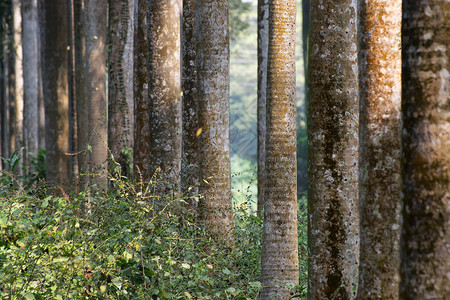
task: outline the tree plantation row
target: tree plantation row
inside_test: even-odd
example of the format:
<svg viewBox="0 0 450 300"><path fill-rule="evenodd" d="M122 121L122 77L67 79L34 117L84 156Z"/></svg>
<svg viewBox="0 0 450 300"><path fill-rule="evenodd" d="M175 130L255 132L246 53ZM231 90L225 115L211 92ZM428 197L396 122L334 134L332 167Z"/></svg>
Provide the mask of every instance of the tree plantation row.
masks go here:
<svg viewBox="0 0 450 300"><path fill-rule="evenodd" d="M127 178L136 184L157 182L152 199L185 197L184 207L195 213L195 219L218 244L233 248L238 242L234 230L230 176L229 90L230 72L229 2L222 0L116 0L2 0L1 5L0 117L2 169L12 172L11 157L23 149L23 160L18 161L17 176L32 163L41 148L46 150L45 177L49 194L58 195L62 191L83 192L91 189L106 190L115 188L114 177ZM445 0L340 0L304 0L303 4L304 28L308 28L307 66L308 186L307 203L308 251L308 299L450 299L450 149L449 88L450 3ZM263 220L261 259L261 299L290 299L299 283L299 238L298 234L295 48L296 0L258 0L258 197L257 220ZM95 211L93 204L85 203L86 216ZM198 202L189 200L199 195Z"/></svg>

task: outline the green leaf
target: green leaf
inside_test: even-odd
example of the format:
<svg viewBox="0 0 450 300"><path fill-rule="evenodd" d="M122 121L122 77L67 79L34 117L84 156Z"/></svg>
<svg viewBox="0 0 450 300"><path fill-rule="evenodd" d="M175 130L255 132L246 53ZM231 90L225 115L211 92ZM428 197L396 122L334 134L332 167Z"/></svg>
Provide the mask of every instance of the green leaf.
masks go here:
<svg viewBox="0 0 450 300"><path fill-rule="evenodd" d="M190 269L191 265L190 267L190 264L186 263L183 263L181 264L182 268L189 269Z"/></svg>
<svg viewBox="0 0 450 300"><path fill-rule="evenodd" d="M25 299L29 300L33 300L36 299L34 295L35 294L29 293L25 295Z"/></svg>
<svg viewBox="0 0 450 300"><path fill-rule="evenodd" d="M48 206L49 202L48 199L49 201L49 197L47 197L47 199L46 197L41 205L41 208L44 209Z"/></svg>
<svg viewBox="0 0 450 300"><path fill-rule="evenodd" d="M122 286L122 283L120 278L118 277L114 277L116 278L113 278L111 282L120 290Z"/></svg>

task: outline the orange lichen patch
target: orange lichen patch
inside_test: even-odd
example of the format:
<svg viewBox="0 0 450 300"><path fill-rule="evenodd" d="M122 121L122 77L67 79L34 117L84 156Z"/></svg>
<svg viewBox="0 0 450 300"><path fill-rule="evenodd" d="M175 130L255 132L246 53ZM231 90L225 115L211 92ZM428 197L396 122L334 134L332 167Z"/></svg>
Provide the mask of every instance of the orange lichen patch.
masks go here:
<svg viewBox="0 0 450 300"><path fill-rule="evenodd" d="M400 142L401 58L400 44L401 16L401 1L393 1L387 4L383 1L362 1L359 14L360 96L361 106L360 127L360 215L361 222L360 263L360 278L358 293L360 298L374 297L398 298L399 272L400 257L399 259L400 217L401 204L400 197Z"/></svg>
<svg viewBox="0 0 450 300"><path fill-rule="evenodd" d="M264 222L262 261L262 283L264 287L261 298L267 298L279 293L279 299L286 299L290 297L289 290L282 287L289 282L298 283L298 254L296 204L296 132L295 77L295 23L296 1L274 1L270 4L269 25L269 38L267 76L266 121L265 161Z"/></svg>

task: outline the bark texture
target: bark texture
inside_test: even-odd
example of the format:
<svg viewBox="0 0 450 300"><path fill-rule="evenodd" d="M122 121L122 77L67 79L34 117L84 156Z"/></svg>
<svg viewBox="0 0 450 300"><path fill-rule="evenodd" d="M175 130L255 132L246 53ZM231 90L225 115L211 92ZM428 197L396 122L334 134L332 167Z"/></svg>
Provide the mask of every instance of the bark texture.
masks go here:
<svg viewBox="0 0 450 300"><path fill-rule="evenodd" d="M233 223L231 199L230 155L229 130L229 38L228 15L228 1L218 0L197 0L196 5L197 22L196 26L197 38L197 67L198 85L197 96L199 107L199 144L200 166L199 172L201 183L199 191L203 196L199 204L200 218L208 230L229 241L233 241Z"/></svg>
<svg viewBox="0 0 450 300"><path fill-rule="evenodd" d="M67 42L67 0L61 0L50 1L44 0L39 0L39 12L38 10L41 39L42 75L45 109L45 125L46 153L46 175L47 183L51 185L53 184L65 187L69 182L69 159L65 154L69 149L68 140L69 129L68 122L68 80L67 76L68 72Z"/></svg>
<svg viewBox="0 0 450 300"><path fill-rule="evenodd" d="M269 0L258 0L258 68L257 107L257 126L258 144L257 149L258 179L258 189L257 216L261 219L263 218L264 198L266 174L265 169L265 159L266 151L265 147L266 123L266 109L267 87L267 70L268 50L269 28L268 18L269 18Z"/></svg>
<svg viewBox="0 0 450 300"><path fill-rule="evenodd" d="M108 32L109 38L108 57L109 61L108 94L108 147L115 160L119 165L122 175L127 176L131 175L131 171L128 166L130 158L124 150L133 148L134 101L133 76L133 51L134 29L134 0L125 0L123 1L110 1L109 8L109 25ZM109 168L112 169L116 167L111 161Z"/></svg>
<svg viewBox="0 0 450 300"><path fill-rule="evenodd" d="M78 149L84 151L84 155L80 159L80 179L81 189L85 188L88 183L95 183L100 188L106 188L107 179L105 175L107 152L107 119L106 96L106 29L107 5L106 1L96 0L79 0L74 6L74 21L78 24L75 33L76 53L75 57L76 69L76 82L77 128L77 143ZM96 175L91 177L91 173Z"/></svg>
<svg viewBox="0 0 450 300"><path fill-rule="evenodd" d="M357 8L356 0L344 0L339 2L315 0L311 2L308 73L308 175L309 251L310 255L309 266L309 299L350 299L356 296L358 277L359 241L358 192L358 120L359 116L358 97L357 38L356 30Z"/></svg>
<svg viewBox="0 0 450 300"><path fill-rule="evenodd" d="M196 18L195 10L196 4L196 0L183 0L182 41L181 45L182 57L182 111L183 132L182 151L183 155L181 179L183 192L187 192L190 187L193 194L198 192L198 184L200 179L198 175L199 169L198 135L199 125L198 119L199 107L197 97L197 76L196 53L197 55ZM197 203L190 203L195 206Z"/></svg>
<svg viewBox="0 0 450 300"><path fill-rule="evenodd" d="M267 73L266 147L265 168L266 174L264 208L264 218L261 277L263 289L261 295L261 299L287 299L294 294L285 285L289 283L298 284L299 271L298 260L297 208L296 121L295 52L296 1L275 0L269 4L269 31Z"/></svg>
<svg viewBox="0 0 450 300"><path fill-rule="evenodd" d="M68 75L69 88L68 90L69 106L69 150L71 154L69 157L69 162L70 174L72 181L72 190L78 193L79 181L79 156L75 154L78 153L77 138L77 134L78 130L77 125L76 100L76 87L75 64L75 35L74 12L74 0L67 0L67 5L68 9L67 13L68 23Z"/></svg>
<svg viewBox="0 0 450 300"><path fill-rule="evenodd" d="M39 125L39 77L38 58L39 54L38 47L38 30L37 7L37 0L22 0L22 29L23 51L24 107L24 136L25 158L26 165L31 162L30 153L37 155L39 147Z"/></svg>
<svg viewBox="0 0 450 300"><path fill-rule="evenodd" d="M1 32L2 54L1 60L2 66L2 86L1 84L2 92L2 102L1 111L2 119L1 130L2 128L1 147L2 157L10 157L9 132L9 121L10 117L9 110L9 67L10 45L10 14L3 13L2 17L2 21L0 25L2 30ZM5 11L7 10L5 7Z"/></svg>
<svg viewBox="0 0 450 300"><path fill-rule="evenodd" d="M401 256L401 276L400 299L447 299L450 295L450 220L449 216L450 198L450 121L449 117L450 101L449 95L450 85L449 53L450 49L450 2L443 0L426 1L422 0L403 0L402 45L402 65L403 83L402 87L403 135L403 191L404 199Z"/></svg>
<svg viewBox="0 0 450 300"><path fill-rule="evenodd" d="M174 185L175 189L179 188L180 179L182 134L181 123L182 119L180 73L180 24L181 4L180 0L155 0L150 2L149 29L149 77L150 127L150 163L149 167L152 174L160 167L163 179Z"/></svg>
<svg viewBox="0 0 450 300"><path fill-rule="evenodd" d="M13 0L12 3L13 22L14 58L14 74L15 118L15 149L20 155L24 155L21 149L24 145L24 135L23 128L24 122L23 113L24 109L23 88L24 81L23 80L23 68L22 63L23 59L22 42L22 26L21 5L21 1L17 0ZM23 160L21 159L18 164L16 170L18 174L22 174Z"/></svg>
<svg viewBox="0 0 450 300"><path fill-rule="evenodd" d="M360 257L358 293L358 299L397 299L399 286L400 247L401 181L400 167L401 145L401 50L400 46L401 20L401 0L390 1L374 0L376 1L359 0L359 74L360 108L359 163Z"/></svg>
<svg viewBox="0 0 450 300"><path fill-rule="evenodd" d="M150 130L149 97L148 90L149 84L148 65L149 61L148 42L148 11L150 7L149 0L135 0L135 23L134 46L134 115L135 121L134 130L134 151L133 158L136 171L136 177L145 182L149 181L153 172L150 172Z"/></svg>

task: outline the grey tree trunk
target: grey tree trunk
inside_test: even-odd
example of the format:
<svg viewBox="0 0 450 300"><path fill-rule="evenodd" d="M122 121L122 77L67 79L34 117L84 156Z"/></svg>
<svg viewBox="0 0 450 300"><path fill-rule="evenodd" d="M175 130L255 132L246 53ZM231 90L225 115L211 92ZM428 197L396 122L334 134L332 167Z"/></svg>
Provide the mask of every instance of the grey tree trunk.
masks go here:
<svg viewBox="0 0 450 300"><path fill-rule="evenodd" d="M2 30L1 34L2 60L2 86L1 84L2 92L2 104L1 109L2 119L1 130L2 128L1 145L2 157L10 157L9 134L9 118L10 120L9 111L9 69L8 65L9 61L9 40L10 24L8 14L3 14L0 26Z"/></svg>
<svg viewBox="0 0 450 300"><path fill-rule="evenodd" d="M23 78L24 82L23 86L24 90L24 133L25 163L28 165L31 161L30 154L37 155L39 147L39 72L38 63L39 63L38 38L37 0L22 0L22 30L23 52Z"/></svg>
<svg viewBox="0 0 450 300"><path fill-rule="evenodd" d="M359 231L358 192L358 122L359 114L358 97L357 36L356 31L357 9L355 0L348 0L336 2L312 0L311 4L308 71L308 203L309 221L308 225L309 239L309 299L350 299L355 297L358 283Z"/></svg>
<svg viewBox="0 0 450 300"><path fill-rule="evenodd" d="M159 0L150 2L149 29L149 77L150 125L150 171L152 175L160 167L163 180L173 184L175 190L179 189L180 181L182 130L181 126L182 117L180 75L180 23L181 1Z"/></svg>
<svg viewBox="0 0 450 300"><path fill-rule="evenodd" d="M266 174L265 169L265 159L266 151L265 147L266 123L266 116L267 70L268 50L269 28L268 18L269 18L269 0L259 0L258 3L258 73L257 102L257 130L258 140L257 153L258 157L257 161L258 167L258 186L257 215L261 220L263 218L264 198Z"/></svg>
<svg viewBox="0 0 450 300"><path fill-rule="evenodd" d="M403 198L404 202L401 253L401 276L400 299L447 299L450 295L450 217L449 213L450 201L450 123L449 114L450 100L449 95L450 85L449 64L450 42L450 2L443 0L403 0L402 41L402 71L403 81L402 88L403 134Z"/></svg>
<svg viewBox="0 0 450 300"><path fill-rule="evenodd" d="M132 174L129 167L130 159L128 150L132 149L134 136L133 131L134 122L133 56L134 26L134 0L125 0L123 1L111 1L109 5L109 26L108 30L109 40L108 55L109 65L108 69L109 73L108 82L108 146L118 166L117 166L110 160L108 169L112 170L117 167L121 168L121 174L128 177Z"/></svg>
<svg viewBox="0 0 450 300"><path fill-rule="evenodd" d="M45 113L46 164L46 176L48 184L66 187L69 182L69 160L65 153L69 151L68 104L68 56L67 47L68 43L67 36L67 0L57 0L51 1L43 0L39 0L39 6L38 11L41 40L42 74L43 89L44 93Z"/></svg>
<svg viewBox="0 0 450 300"><path fill-rule="evenodd" d="M197 99L197 72L196 57L197 51L196 30L196 0L183 0L182 40L181 44L182 58L182 107L183 130L182 153L183 156L181 180L183 193L187 193L190 188L190 194L196 194L198 191L198 184L200 180L198 175L200 162L198 149L198 137L199 123L198 119L199 107ZM196 207L197 203L191 200L191 206Z"/></svg>
<svg viewBox="0 0 450 300"><path fill-rule="evenodd" d="M140 181L148 182L154 172L150 172L150 132L149 128L150 124L148 84L149 80L148 68L149 58L148 43L149 39L148 34L148 11L150 7L149 0L135 0L135 23L134 46L134 114L135 127L134 136L134 152L133 156L135 168L136 178Z"/></svg>
<svg viewBox="0 0 450 300"><path fill-rule="evenodd" d="M298 285L299 274L298 255L297 210L296 119L295 49L296 1L276 0L269 3L269 29L267 73L266 147L265 168L266 174L264 208L264 223L261 258L262 262L261 271L262 288L261 299L289 299L294 293L285 286L289 283Z"/></svg>
<svg viewBox="0 0 450 300"><path fill-rule="evenodd" d="M77 145L79 151L85 151L79 162L80 174L80 188L85 189L89 183L96 184L98 188L105 188L107 184L106 170L107 148L107 117L106 94L106 32L107 2L98 0L79 0L83 3L74 3L74 20L77 26L75 33L76 42L75 68L76 84L77 126Z"/></svg>
<svg viewBox="0 0 450 300"><path fill-rule="evenodd" d="M400 43L401 21L401 0L389 1L375 1L359 0L359 27L359 73L360 107L359 162L360 254L358 298L363 299L375 298L380 299L398 299L399 283L400 249L401 179L400 161L401 151L401 56Z"/></svg>
<svg viewBox="0 0 450 300"><path fill-rule="evenodd" d="M208 231L230 242L234 241L233 234L233 223L231 197L229 110L229 38L228 15L228 1L218 0L197 0L196 4L197 16L196 30L197 34L197 67L198 85L197 96L199 108L199 151L200 159L199 174L201 182L199 191L202 195L199 205L200 220L204 223Z"/></svg>
<svg viewBox="0 0 450 300"><path fill-rule="evenodd" d="M74 12L74 0L66 0L68 9L67 13L68 23L68 77L69 87L68 91L69 105L68 112L69 110L69 150L71 154L69 157L70 173L72 181L72 189L75 193L79 191L79 172L77 138L77 125L76 102L76 87L75 64L75 35Z"/></svg>
<svg viewBox="0 0 450 300"><path fill-rule="evenodd" d="M13 26L14 55L14 74L15 118L15 150L18 151L20 155L24 155L21 150L24 145L24 136L23 127L24 123L23 112L24 108L23 87L24 82L23 77L22 54L23 56L22 45L22 27L21 4L20 0L12 0ZM18 174L22 174L23 161L22 158L19 162L16 170Z"/></svg>

